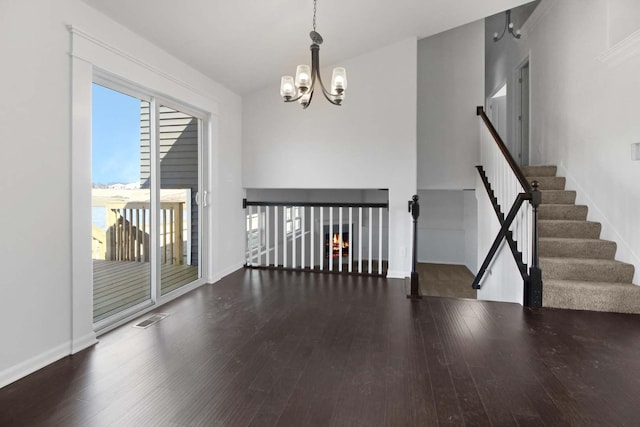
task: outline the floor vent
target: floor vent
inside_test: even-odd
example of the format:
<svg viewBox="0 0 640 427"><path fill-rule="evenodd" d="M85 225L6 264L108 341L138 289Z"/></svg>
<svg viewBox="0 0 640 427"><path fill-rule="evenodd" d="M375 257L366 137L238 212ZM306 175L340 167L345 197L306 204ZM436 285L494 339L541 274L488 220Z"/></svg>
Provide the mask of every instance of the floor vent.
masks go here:
<svg viewBox="0 0 640 427"><path fill-rule="evenodd" d="M147 319L133 326L136 328L140 328L144 329L163 319L168 316L168 314L160 313L153 315Z"/></svg>

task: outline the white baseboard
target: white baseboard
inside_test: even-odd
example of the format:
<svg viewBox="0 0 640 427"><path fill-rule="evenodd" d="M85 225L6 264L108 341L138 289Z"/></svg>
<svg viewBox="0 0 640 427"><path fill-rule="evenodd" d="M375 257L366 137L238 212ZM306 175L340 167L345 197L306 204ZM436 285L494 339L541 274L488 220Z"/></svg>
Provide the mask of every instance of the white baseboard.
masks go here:
<svg viewBox="0 0 640 427"><path fill-rule="evenodd" d="M386 277L390 279L405 279L406 277L410 277L411 273L410 271L394 270L389 270L387 271L387 275Z"/></svg>
<svg viewBox="0 0 640 427"><path fill-rule="evenodd" d="M464 261L456 262L442 261L436 260L424 260L420 259L419 258L418 263L429 263L434 264L453 265L465 265L465 263Z"/></svg>
<svg viewBox="0 0 640 427"><path fill-rule="evenodd" d="M71 345L71 354L75 354L79 352L96 344L98 341L95 333L92 332L80 338L73 341Z"/></svg>
<svg viewBox="0 0 640 427"><path fill-rule="evenodd" d="M245 259L241 261L238 261L230 266L224 269L219 271L215 271L213 275L208 282L211 283L215 283L219 281L226 276L235 272L243 267L245 263Z"/></svg>
<svg viewBox="0 0 640 427"><path fill-rule="evenodd" d="M602 226L601 238L608 240L613 241L617 244L616 259L636 266L633 281L636 285L640 284L640 256L637 255L612 223L589 195L588 193L562 165L558 165L558 176L564 176L566 179L566 188L577 191L576 204L588 205L588 220L600 222Z"/></svg>
<svg viewBox="0 0 640 427"><path fill-rule="evenodd" d="M10 367L0 372L0 388L4 387L36 371L69 355L70 342L66 342L32 358Z"/></svg>

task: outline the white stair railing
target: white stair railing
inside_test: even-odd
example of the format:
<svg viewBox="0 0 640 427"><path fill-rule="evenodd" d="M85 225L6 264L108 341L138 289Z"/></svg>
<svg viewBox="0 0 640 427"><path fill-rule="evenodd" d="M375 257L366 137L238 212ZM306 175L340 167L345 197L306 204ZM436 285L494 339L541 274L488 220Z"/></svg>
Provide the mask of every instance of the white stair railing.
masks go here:
<svg viewBox="0 0 640 427"><path fill-rule="evenodd" d="M305 203L283 202L258 202L243 200L246 211L246 266L254 267L378 275L385 275L387 270L386 249L388 242L388 205L384 203Z"/></svg>
<svg viewBox="0 0 640 427"><path fill-rule="evenodd" d="M501 227L473 283L474 289L480 289L483 276L504 238L507 241L522 276L524 285L524 306L540 307L542 303L542 282L538 259L538 229L537 222L538 208L541 198L537 182L529 183L511 155L502 140L481 107L477 107L477 113L479 117L481 152L481 165L478 169L499 220Z"/></svg>

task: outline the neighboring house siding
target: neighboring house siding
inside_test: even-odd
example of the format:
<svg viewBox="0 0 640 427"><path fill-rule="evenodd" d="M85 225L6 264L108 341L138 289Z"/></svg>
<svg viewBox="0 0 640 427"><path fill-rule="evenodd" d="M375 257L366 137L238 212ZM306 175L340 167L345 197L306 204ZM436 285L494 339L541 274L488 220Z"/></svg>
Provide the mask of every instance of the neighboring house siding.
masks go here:
<svg viewBox="0 0 640 427"><path fill-rule="evenodd" d="M160 184L162 189L191 189L191 216L192 220L191 235L191 242L192 264L198 264L198 207L195 201L195 196L198 189L198 150L199 120L189 115L160 105L159 112L160 160ZM140 152L141 187L148 188L150 183L149 105L141 105L141 143Z"/></svg>

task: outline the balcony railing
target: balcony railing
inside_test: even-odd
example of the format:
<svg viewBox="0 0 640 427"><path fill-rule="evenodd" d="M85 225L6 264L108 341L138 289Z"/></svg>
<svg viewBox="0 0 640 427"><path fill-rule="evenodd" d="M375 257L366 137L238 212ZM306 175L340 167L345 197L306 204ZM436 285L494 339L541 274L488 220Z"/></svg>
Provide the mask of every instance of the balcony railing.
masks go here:
<svg viewBox="0 0 640 427"><path fill-rule="evenodd" d="M246 266L251 267L274 268L360 274L385 275L387 268L388 226L387 203L314 203L292 202L261 202L244 200L243 204L246 210Z"/></svg>
<svg viewBox="0 0 640 427"><path fill-rule="evenodd" d="M98 189L97 197L94 201L94 209L104 209L103 222L99 227L95 223L92 228L92 236L93 244L92 251L93 259L115 261L149 262L151 254L151 235L152 231L150 202L146 201L137 201L132 197L140 197L135 190L130 194L123 192L122 198L131 197L127 200L119 201L111 193L107 196L101 194ZM169 264L180 265L185 263L185 239L190 231L190 226L185 208L185 191L178 192L170 190L163 197L174 199L160 202L159 239L160 260L161 264Z"/></svg>

